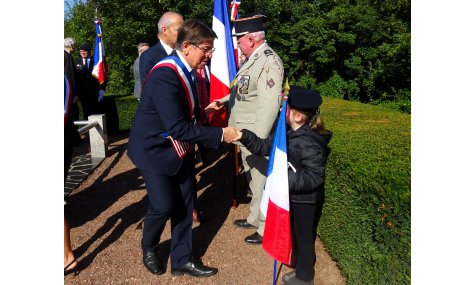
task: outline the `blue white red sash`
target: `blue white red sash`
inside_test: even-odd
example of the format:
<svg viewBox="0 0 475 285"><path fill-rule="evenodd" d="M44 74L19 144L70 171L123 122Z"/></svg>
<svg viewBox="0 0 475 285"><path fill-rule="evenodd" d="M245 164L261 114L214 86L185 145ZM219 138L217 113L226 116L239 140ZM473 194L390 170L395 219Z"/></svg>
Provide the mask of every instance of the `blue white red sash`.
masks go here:
<svg viewBox="0 0 475 285"><path fill-rule="evenodd" d="M193 82L191 74L179 58L174 56L170 56L163 59L153 67L149 74L157 68L168 67L175 71L185 91L188 104L189 115L192 121L195 118L194 113L196 93L195 86ZM170 136L167 133L162 135L171 141L173 147L179 158L181 159L189 152L194 149L194 144L189 142L175 140Z"/></svg>
<svg viewBox="0 0 475 285"><path fill-rule="evenodd" d="M194 113L196 93L191 73L187 69L178 57L170 56L163 59L153 67L149 74L154 70L161 67L168 67L174 70L177 74L185 91L189 107L189 114L191 119L194 119Z"/></svg>

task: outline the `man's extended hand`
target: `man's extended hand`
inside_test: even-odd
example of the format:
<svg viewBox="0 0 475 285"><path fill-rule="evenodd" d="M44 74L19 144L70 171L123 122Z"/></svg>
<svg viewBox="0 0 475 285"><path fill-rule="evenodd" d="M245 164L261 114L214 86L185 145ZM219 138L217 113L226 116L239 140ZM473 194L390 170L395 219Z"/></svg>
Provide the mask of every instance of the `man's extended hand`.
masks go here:
<svg viewBox="0 0 475 285"><path fill-rule="evenodd" d="M205 108L205 113L209 115L210 114L222 108L223 108L223 103L217 100L211 103L206 107Z"/></svg>
<svg viewBox="0 0 475 285"><path fill-rule="evenodd" d="M239 129L232 127L225 127L227 128L223 128L223 139L226 143L230 143L235 141L239 139L237 138L240 137L239 132L240 134Z"/></svg>

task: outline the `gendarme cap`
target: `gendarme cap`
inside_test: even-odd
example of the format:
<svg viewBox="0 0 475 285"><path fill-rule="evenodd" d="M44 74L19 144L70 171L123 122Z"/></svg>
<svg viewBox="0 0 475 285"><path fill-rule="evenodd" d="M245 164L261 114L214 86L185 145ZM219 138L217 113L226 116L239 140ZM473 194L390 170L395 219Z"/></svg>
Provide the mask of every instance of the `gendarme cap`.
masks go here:
<svg viewBox="0 0 475 285"><path fill-rule="evenodd" d="M315 113L323 101L322 98L318 92L305 88L298 86L292 86L289 91L288 100L288 104L292 107L303 110L308 111L312 113Z"/></svg>
<svg viewBox="0 0 475 285"><path fill-rule="evenodd" d="M261 14L260 14L249 17L239 19L234 21L234 24L235 32L232 36L241 36L246 34L260 31L264 31L266 30L264 22L265 18L265 16Z"/></svg>

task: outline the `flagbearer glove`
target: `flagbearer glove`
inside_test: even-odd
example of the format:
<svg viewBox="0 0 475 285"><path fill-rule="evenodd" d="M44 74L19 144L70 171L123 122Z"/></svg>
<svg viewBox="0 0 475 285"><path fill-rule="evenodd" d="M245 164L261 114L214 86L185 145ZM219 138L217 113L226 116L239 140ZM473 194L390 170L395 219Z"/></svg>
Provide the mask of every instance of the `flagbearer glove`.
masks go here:
<svg viewBox="0 0 475 285"><path fill-rule="evenodd" d="M99 91L98 102L101 102L103 99L105 92L104 90L100 89Z"/></svg>
<svg viewBox="0 0 475 285"><path fill-rule="evenodd" d="M274 134L273 132L268 138L264 139L259 138L256 134L251 131L246 129L241 129L242 134L241 138L239 140L251 153L258 155L264 156L268 156L270 153L270 151Z"/></svg>

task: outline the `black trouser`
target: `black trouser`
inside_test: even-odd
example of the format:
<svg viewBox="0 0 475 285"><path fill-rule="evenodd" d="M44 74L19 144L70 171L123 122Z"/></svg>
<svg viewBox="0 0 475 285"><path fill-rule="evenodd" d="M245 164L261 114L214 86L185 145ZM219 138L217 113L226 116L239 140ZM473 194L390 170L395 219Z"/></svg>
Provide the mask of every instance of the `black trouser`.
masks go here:
<svg viewBox="0 0 475 285"><path fill-rule="evenodd" d="M188 261L192 251L192 212L194 203L195 187L195 181L193 169L187 166L190 162L194 163L194 157L188 155L183 159L191 161L184 161L181 168L175 176L163 176L154 174L143 169L139 169L145 183L150 204L144 220L142 246L143 250L152 251L156 250L166 223L169 217L171 222L172 233L170 254L171 264L171 268L177 268L182 266Z"/></svg>
<svg viewBox="0 0 475 285"><path fill-rule="evenodd" d="M322 213L323 203L313 204L305 204L295 203L291 202L291 220L292 228L293 250L295 259L296 277L301 280L306 281L313 280L315 273L314 267L316 260L315 242L317 235L317 227Z"/></svg>

